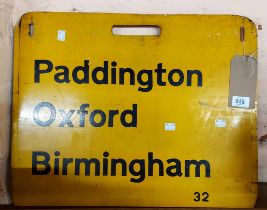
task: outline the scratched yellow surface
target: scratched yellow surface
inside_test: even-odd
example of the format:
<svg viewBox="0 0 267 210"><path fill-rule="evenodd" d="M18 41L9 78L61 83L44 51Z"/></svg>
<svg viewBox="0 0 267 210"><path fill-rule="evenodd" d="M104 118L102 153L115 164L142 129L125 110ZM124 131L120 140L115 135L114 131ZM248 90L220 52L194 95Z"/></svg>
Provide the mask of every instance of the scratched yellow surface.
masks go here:
<svg viewBox="0 0 267 210"><path fill-rule="evenodd" d="M257 149L256 126L256 109L228 108L230 61L235 55L251 55L257 58L257 51L256 29L254 23L244 17L223 15L166 15L90 14L68 13L40 13L27 13L22 17L20 24L16 27L14 50L12 154L12 198L15 205L70 206L128 206L201 207L253 207L257 194ZM143 69L155 69L160 62L168 73L172 69L180 69L184 72L190 69L202 70L203 85L199 88L194 81L192 86L158 86L154 74L152 91L146 92L138 91L139 84L129 85L129 80L126 75L126 84L122 85L117 84L97 85L90 80L88 84L78 84L72 81L71 73L74 67L81 66L85 59L89 60L90 70L97 66L103 66L103 61L117 61L117 67L131 67L137 73ZM80 176L74 175L74 164L68 164L68 175L62 175L62 166L58 175L54 175L52 161L50 174L44 175L32 175L32 155L32 151L46 151L53 161L55 151L60 151L60 158L94 158L103 159L103 152L109 151L109 158L124 158L128 164L132 159L145 159L145 179L139 183L134 183L129 180L133 177L128 171L126 176L121 176L119 168L116 176L97 176L85 176L82 166ZM71 118L75 127L58 127L61 120L57 109L69 110L79 110L80 104L89 103L88 112L99 108L106 113L113 109L123 110L132 108L132 104L137 104L137 127L125 127L120 124L119 117L114 117L114 127L108 127L106 123L101 127L94 127L89 124L87 114L84 127L79 127L79 117ZM56 66L64 65L69 68L71 82L62 84L54 82L55 69L49 73L40 75L40 83L34 83L34 61L38 59L48 59ZM148 152L153 152L154 157L163 161L166 170L168 158L175 158L181 161L183 176L159 176L157 165L154 166L154 176L148 176L147 159ZM113 25L158 25L161 29L160 36L125 36L113 35L111 31ZM39 102L50 102L57 110L57 117L54 123L45 127L37 125L32 117L34 109ZM210 164L210 177L206 177L202 167L200 177L195 177L193 167L189 178L184 175L185 160L207 160ZM176 123L176 130L167 132L164 127L165 123ZM226 126L221 128L215 126L215 119L226 119ZM58 30L65 30L65 41L58 41ZM245 42L240 41L240 26L245 28ZM209 195L206 202L202 196L205 191ZM201 196L200 201L195 201L199 192Z"/></svg>

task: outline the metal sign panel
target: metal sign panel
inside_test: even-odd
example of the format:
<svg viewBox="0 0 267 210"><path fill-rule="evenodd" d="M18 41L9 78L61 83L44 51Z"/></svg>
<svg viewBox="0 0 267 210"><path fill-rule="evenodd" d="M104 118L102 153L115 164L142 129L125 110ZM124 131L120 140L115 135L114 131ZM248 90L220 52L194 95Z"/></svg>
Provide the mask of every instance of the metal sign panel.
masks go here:
<svg viewBox="0 0 267 210"><path fill-rule="evenodd" d="M113 14L45 13L26 13L15 31L13 124L12 161L12 197L15 205L74 206L116 206L245 207L253 207L257 192L257 145L256 130L255 83L245 91L238 91L238 86L234 84L243 65L246 67L246 75L250 68L245 62L251 62L254 70L251 78L255 81L257 52L256 31L255 25L248 19L240 16L216 15L135 15ZM134 34L114 33L113 26L122 27L156 27L160 34ZM240 80L251 81L247 76L240 77Z"/></svg>

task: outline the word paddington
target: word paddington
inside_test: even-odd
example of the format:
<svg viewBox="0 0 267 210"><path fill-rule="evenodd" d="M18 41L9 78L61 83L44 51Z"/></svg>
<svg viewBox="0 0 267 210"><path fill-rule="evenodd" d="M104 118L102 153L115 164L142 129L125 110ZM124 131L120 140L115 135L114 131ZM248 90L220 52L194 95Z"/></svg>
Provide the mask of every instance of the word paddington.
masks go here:
<svg viewBox="0 0 267 210"><path fill-rule="evenodd" d="M108 62L110 61L104 61L103 65L92 68L92 64L89 64L89 60L84 60L83 66L78 66L70 68L65 65L59 65L55 66L50 60L35 60L34 67L34 83L41 83L41 77L46 80L48 77L46 75L54 74L54 81L58 83L65 83L88 84L92 82L98 85L129 85L133 86L138 85L138 91L143 92L147 92L151 91L154 85L163 86L182 86L180 85L202 87L202 72L196 69L192 70L183 71L177 68L170 70L165 69L162 63L158 63L156 68L152 70L140 68L140 71L129 67L117 67L117 61Z"/></svg>

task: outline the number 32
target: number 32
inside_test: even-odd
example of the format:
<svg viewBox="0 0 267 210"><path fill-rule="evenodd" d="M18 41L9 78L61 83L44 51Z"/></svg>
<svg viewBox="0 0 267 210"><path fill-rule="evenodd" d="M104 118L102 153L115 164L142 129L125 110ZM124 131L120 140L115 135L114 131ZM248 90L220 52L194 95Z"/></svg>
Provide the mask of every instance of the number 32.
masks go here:
<svg viewBox="0 0 267 210"><path fill-rule="evenodd" d="M205 202L209 202L208 197L209 199L209 195L208 192L203 192L202 194L198 192L195 192L194 194L195 196L194 201L197 202L201 202L199 201Z"/></svg>

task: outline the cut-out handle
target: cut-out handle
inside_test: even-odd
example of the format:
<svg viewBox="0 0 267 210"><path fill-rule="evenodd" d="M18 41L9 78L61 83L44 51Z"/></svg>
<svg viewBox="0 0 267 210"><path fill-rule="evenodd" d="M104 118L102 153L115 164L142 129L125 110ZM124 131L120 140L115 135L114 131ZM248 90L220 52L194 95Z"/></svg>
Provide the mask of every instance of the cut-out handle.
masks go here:
<svg viewBox="0 0 267 210"><path fill-rule="evenodd" d="M160 34L160 27L156 26L137 25L132 26L124 25L116 25L112 27L112 31L113 35L133 36L159 36Z"/></svg>

